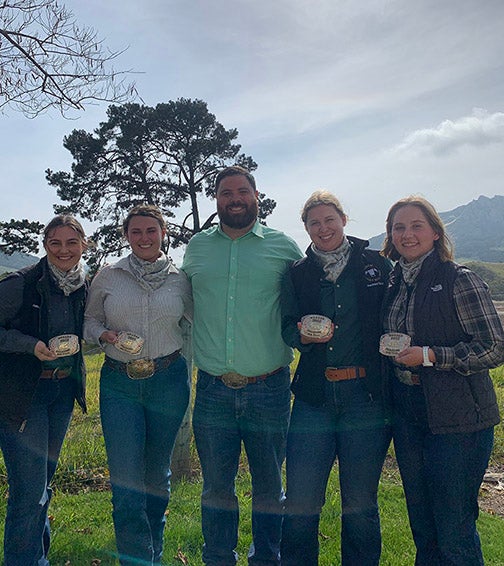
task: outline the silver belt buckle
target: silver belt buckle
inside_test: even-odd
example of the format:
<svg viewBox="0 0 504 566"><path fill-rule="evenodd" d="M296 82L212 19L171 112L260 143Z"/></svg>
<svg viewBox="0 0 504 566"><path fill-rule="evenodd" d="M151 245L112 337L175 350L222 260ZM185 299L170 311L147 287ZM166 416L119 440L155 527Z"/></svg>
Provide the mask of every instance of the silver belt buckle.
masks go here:
<svg viewBox="0 0 504 566"><path fill-rule="evenodd" d="M71 356L78 352L80 348L78 335L70 334L66 334L53 337L49 341L49 349L55 353L57 357L62 357Z"/></svg>
<svg viewBox="0 0 504 566"><path fill-rule="evenodd" d="M234 389L240 389L245 387L248 383L248 377L247 377L235 372L229 372L222 375L221 378L222 382L229 388Z"/></svg>
<svg viewBox="0 0 504 566"><path fill-rule="evenodd" d="M391 332L382 335L380 339L380 347L379 349L380 353L386 356L395 357L404 349L410 346L411 340L410 336L402 333L395 332Z"/></svg>
<svg viewBox="0 0 504 566"><path fill-rule="evenodd" d="M302 322L300 333L309 338L326 338L331 332L331 327L332 323L331 319L322 315L313 314L311 315L306 315L301 318L301 324Z"/></svg>
<svg viewBox="0 0 504 566"><path fill-rule="evenodd" d="M142 359L131 360L126 363L126 370L128 377L135 380L139 380L146 379L152 377L155 372L155 364L154 360L146 358L140 358Z"/></svg>
<svg viewBox="0 0 504 566"><path fill-rule="evenodd" d="M123 331L118 334L117 341L113 344L117 349L128 354L132 355L136 355L140 353L143 347L144 343L144 339L136 334L129 332Z"/></svg>
<svg viewBox="0 0 504 566"><path fill-rule="evenodd" d="M409 385L415 385L415 384L412 379L413 372L409 370L403 370L399 368L395 367L395 374L399 381L404 384Z"/></svg>

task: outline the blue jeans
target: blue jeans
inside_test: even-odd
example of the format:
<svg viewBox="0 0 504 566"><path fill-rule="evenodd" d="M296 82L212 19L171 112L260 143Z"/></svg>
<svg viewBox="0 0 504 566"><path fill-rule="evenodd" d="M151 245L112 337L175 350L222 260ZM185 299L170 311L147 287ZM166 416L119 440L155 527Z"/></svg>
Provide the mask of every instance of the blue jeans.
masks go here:
<svg viewBox="0 0 504 566"><path fill-rule="evenodd" d="M217 566L234 565L237 560L236 548L238 539L238 527L239 511L235 488L235 480L238 469L242 441L248 458L252 484L252 529L253 541L248 554L248 564L258 566L279 564L279 553L284 492L282 485L281 469L285 454L285 448L290 409L289 368L285 367L266 379L237 390L230 389L214 377L200 369L193 418L194 435L203 473L202 510L202 527L204 539L203 562L208 565Z"/></svg>
<svg viewBox="0 0 504 566"><path fill-rule="evenodd" d="M9 494L4 536L4 566L46 566L50 564L47 558L50 540L50 531L47 512L52 492L50 484L55 472L61 448L72 414L74 403L74 385L69 377L58 381L47 379L40 379L28 414L25 429L21 432L7 422L0 425L0 441L8 476Z"/></svg>
<svg viewBox="0 0 504 566"><path fill-rule="evenodd" d="M142 380L132 380L123 372L113 370L105 363L101 370L100 391L101 418L107 454L112 490L113 518L120 563L124 565L150 565L161 562L166 509L170 498L171 455L178 431L188 405L190 388L185 360L181 356L167 368L156 372L152 377Z"/></svg>
<svg viewBox="0 0 504 566"><path fill-rule="evenodd" d="M318 537L320 516L325 500L325 493L330 472L337 457L338 462L342 512L341 549L343 566L378 566L381 550L381 538L377 494L380 475L390 440L390 428L387 424L382 404L371 399L361 378L326 384L326 403L322 406L316 407L295 398L288 435L286 464L287 478L286 507L282 532L281 559L282 566L314 566L318 564L319 544Z"/></svg>
<svg viewBox="0 0 504 566"><path fill-rule="evenodd" d="M409 386L394 380L394 413L393 434L395 450L405 493L410 524L417 551L415 566L484 566L479 536L475 526L478 515L478 494L493 446L493 427L469 433L432 434L427 424L426 407L423 391L420 386Z"/></svg>

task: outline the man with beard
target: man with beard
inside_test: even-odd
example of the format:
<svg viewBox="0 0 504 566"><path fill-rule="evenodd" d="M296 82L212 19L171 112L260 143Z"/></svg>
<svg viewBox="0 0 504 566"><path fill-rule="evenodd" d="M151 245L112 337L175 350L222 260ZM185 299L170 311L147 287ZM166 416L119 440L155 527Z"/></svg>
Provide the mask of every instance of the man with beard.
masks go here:
<svg viewBox="0 0 504 566"><path fill-rule="evenodd" d="M195 363L199 369L193 420L194 435L203 473L202 511L203 561L206 565L233 566L237 560L238 521L239 513L235 487L242 441L247 455L252 482L252 527L253 541L248 554L249 565L261 566L279 564L282 507L284 496L281 477L290 409L290 384L289 365L293 352L281 339L280 286L282 275L291 263L303 255L296 244L289 236L258 223L258 194L253 176L245 169L234 165L217 174L215 185L219 224L194 236L187 246L183 267L192 283L194 302L193 342Z"/></svg>

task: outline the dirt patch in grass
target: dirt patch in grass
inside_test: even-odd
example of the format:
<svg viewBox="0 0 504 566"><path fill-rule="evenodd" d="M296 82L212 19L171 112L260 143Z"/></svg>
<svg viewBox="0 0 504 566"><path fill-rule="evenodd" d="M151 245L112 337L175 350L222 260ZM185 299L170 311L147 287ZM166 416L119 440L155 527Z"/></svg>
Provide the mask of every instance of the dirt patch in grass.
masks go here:
<svg viewBox="0 0 504 566"><path fill-rule="evenodd" d="M490 468L485 475L484 481L480 490L479 504L481 509L491 514L504 517L504 466L499 468Z"/></svg>
<svg viewBox="0 0 504 566"><path fill-rule="evenodd" d="M502 517L504 518L504 465L489 468L486 473L480 490L479 503L480 509L490 514ZM400 484L401 481L399 472L395 458L391 455L387 455L383 471L383 477L389 480Z"/></svg>

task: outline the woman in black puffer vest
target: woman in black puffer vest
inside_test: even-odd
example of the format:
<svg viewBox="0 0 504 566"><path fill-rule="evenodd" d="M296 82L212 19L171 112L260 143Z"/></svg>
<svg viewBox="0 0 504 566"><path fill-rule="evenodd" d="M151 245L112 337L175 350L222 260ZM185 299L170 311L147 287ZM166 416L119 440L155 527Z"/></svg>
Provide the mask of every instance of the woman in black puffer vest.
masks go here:
<svg viewBox="0 0 504 566"><path fill-rule="evenodd" d="M341 546L341 565L346 566L377 566L380 560L381 538L377 493L382 467L390 441L390 428L383 396L384 368L379 352L381 328L380 311L391 265L378 251L368 249L368 242L344 234L347 218L337 198L327 191L316 191L305 204L302 213L303 222L312 242L304 258L295 262L284 276L281 295L282 315L282 335L285 342L300 351L300 359L294 375L291 388L295 396L288 433L286 459L286 498L281 547L281 566L317 566L319 557L319 523L329 476L337 459L338 465L342 509ZM328 326L323 334L317 335L316 327L309 333L303 325L311 314L313 320L325 320Z"/></svg>
<svg viewBox="0 0 504 566"><path fill-rule="evenodd" d="M394 204L389 212L386 224L387 233L383 254L396 262L384 303L383 317L385 333L399 333L409 336L411 343L396 355L390 356L390 381L393 404L393 438L407 502L410 523L417 551L415 566L480 566L483 560L476 524L478 513L478 493L493 446L493 428L500 420L495 394L488 370L504 363L504 339L502 326L485 283L470 270L453 262L453 251L442 221L430 203L419 197L407 197Z"/></svg>

